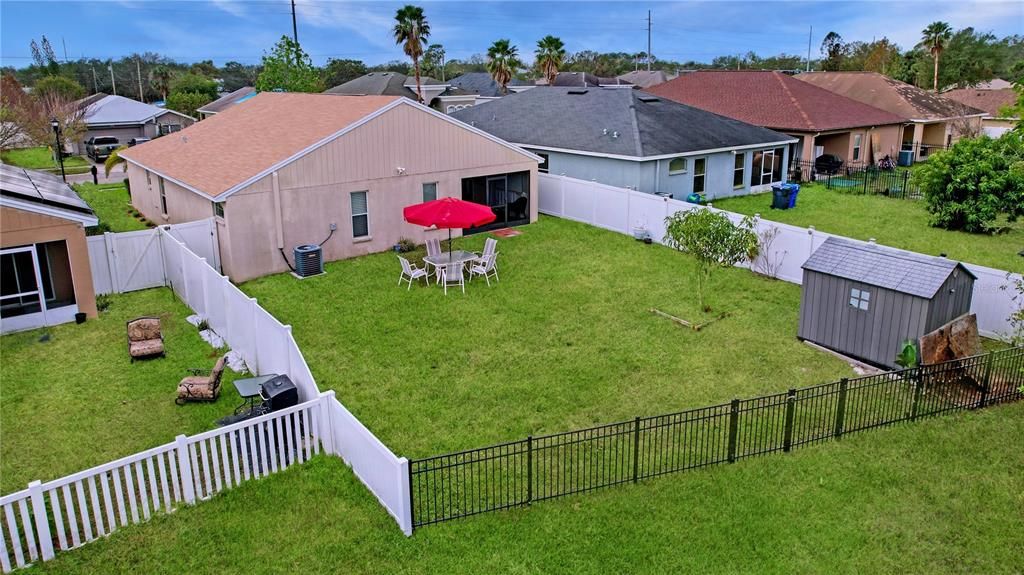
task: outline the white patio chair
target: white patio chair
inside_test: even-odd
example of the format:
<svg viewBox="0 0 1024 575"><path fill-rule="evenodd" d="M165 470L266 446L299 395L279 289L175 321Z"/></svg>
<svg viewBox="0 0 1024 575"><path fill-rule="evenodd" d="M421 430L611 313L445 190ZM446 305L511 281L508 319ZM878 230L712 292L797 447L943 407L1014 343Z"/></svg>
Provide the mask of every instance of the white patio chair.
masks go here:
<svg viewBox="0 0 1024 575"><path fill-rule="evenodd" d="M493 238L486 238L484 248L482 254L473 254L477 257L471 262L471 266L478 265L485 265L485 259L496 254L496 250L497 240Z"/></svg>
<svg viewBox="0 0 1024 575"><path fill-rule="evenodd" d="M475 276L483 276L489 287L489 277L493 276L497 282L499 281L496 263L498 254L497 252L489 256L482 256L483 264L476 261L469 267L470 281Z"/></svg>
<svg viewBox="0 0 1024 575"><path fill-rule="evenodd" d="M427 257L433 257L440 256L442 253L440 245L440 240L436 238L429 238L426 242ZM434 275L436 278L436 282L440 281L440 270L438 266L424 260L424 265L429 275ZM431 268L435 269L431 273Z"/></svg>
<svg viewBox="0 0 1024 575"><path fill-rule="evenodd" d="M411 286L414 281L422 277L429 286L428 273L425 269L418 268L415 264L411 264L407 259L401 256L397 256L402 266L402 270L398 282L399 287L403 281L407 281L408 285L407 290L411 289Z"/></svg>
<svg viewBox="0 0 1024 575"><path fill-rule="evenodd" d="M461 287L463 294L465 293L465 283L464 268L465 262L460 262L462 261L448 264L440 268L441 282L444 288L445 295L447 295L447 288L449 285L453 286L457 285Z"/></svg>

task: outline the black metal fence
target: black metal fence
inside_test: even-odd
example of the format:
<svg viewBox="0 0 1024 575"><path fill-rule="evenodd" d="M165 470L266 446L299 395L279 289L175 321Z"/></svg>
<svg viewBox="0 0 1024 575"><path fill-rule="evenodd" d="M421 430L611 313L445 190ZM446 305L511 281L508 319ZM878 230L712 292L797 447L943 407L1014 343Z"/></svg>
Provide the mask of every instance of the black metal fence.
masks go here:
<svg viewBox="0 0 1024 575"><path fill-rule="evenodd" d="M746 400L736 399L729 403L544 436L412 461L409 475L413 523L416 527L663 475L791 449L872 428L957 410L974 409L1024 397L1017 389L1024 384L1024 346L938 364L839 381Z"/></svg>
<svg viewBox="0 0 1024 575"><path fill-rule="evenodd" d="M899 169L883 170L871 165L866 167L845 167L836 172L824 176L826 188L848 193L871 194L884 195L892 198L917 200L922 197L919 186L911 181L911 172L906 169Z"/></svg>

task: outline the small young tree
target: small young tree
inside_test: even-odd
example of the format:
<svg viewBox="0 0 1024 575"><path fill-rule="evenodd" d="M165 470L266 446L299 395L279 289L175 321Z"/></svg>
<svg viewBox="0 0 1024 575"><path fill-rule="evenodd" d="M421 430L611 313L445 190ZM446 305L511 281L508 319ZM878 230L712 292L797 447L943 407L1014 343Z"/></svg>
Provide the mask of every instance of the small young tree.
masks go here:
<svg viewBox="0 0 1024 575"><path fill-rule="evenodd" d="M294 40L283 35L268 55L265 53L262 59L262 70L256 80L255 88L260 91L279 91L317 93L323 91L323 82L318 69L314 67L310 58Z"/></svg>
<svg viewBox="0 0 1024 575"><path fill-rule="evenodd" d="M713 270L719 267L730 267L745 260L752 260L757 257L759 248L759 238L755 230L754 220L746 216L739 224L734 224L725 214L704 208L696 208L678 212L666 218L666 232L664 240L667 245L690 254L696 258L698 263L697 290L701 308L706 312L712 309L706 303L706 287Z"/></svg>

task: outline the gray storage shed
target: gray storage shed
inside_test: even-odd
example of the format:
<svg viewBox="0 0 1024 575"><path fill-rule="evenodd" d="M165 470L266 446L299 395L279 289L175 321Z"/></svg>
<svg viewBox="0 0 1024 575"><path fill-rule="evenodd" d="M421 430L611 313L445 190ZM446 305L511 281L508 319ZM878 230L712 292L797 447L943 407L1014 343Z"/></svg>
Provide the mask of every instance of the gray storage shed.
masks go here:
<svg viewBox="0 0 1024 575"><path fill-rule="evenodd" d="M959 262L939 257L926 256L880 246L830 237L804 262L798 337L872 364L895 368L894 360L905 340L918 338L970 310L975 276Z"/></svg>

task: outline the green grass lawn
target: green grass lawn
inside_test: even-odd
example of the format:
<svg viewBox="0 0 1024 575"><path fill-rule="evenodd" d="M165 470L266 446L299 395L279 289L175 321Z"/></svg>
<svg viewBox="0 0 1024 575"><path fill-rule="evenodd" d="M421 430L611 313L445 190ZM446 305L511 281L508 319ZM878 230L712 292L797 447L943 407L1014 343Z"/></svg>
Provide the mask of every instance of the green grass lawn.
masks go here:
<svg viewBox="0 0 1024 575"><path fill-rule="evenodd" d="M59 164L53 159L53 151L47 146L14 149L1 152L0 157L4 163L30 169L49 170L54 171L59 175L60 171ZM68 156L64 158L65 173L70 174L84 173L89 171L90 164L85 158L78 156Z"/></svg>
<svg viewBox="0 0 1024 575"><path fill-rule="evenodd" d="M874 430L792 452L662 478L423 528L407 540L341 460L320 458L266 479L255 480L206 502L119 532L35 568L42 573L391 573L850 573L963 573L1020 574L1024 526L1024 453L1018 439L1024 435L1024 402Z"/></svg>
<svg viewBox="0 0 1024 575"><path fill-rule="evenodd" d="M149 229L145 222L135 216L135 211L131 206L129 194L123 183L94 184L90 183L74 184L75 189L94 211L102 224L106 224L111 232L123 232Z"/></svg>
<svg viewBox="0 0 1024 575"><path fill-rule="evenodd" d="M929 216L922 201L892 199L882 196L843 193L826 189L822 184L802 185L794 210L770 210L771 193L716 200L712 203L715 207L747 215L760 213L763 218L803 227L812 226L819 230L863 240L874 238L881 244L933 255L944 253L950 258L1009 271L1024 271L1024 258L1016 254L1024 248L1024 222L1017 222L1008 233L996 235L974 234L932 227L928 223Z"/></svg>
<svg viewBox="0 0 1024 575"><path fill-rule="evenodd" d="M638 243L630 237L562 219L543 217L539 223L521 228L522 236L498 240L501 283L489 287L475 280L464 295L450 292L446 298L436 286L396 287L400 266L393 252L328 263L325 276L297 280L288 273L254 280L241 287L279 320L290 325L321 389L335 389L340 400L396 453L414 458L516 439L691 408L829 381L853 374L846 363L796 341L800 287L733 268L717 271L709 289L713 313L728 311L732 315L696 333L649 312L652 307L688 319L701 318L694 287L694 259L665 247ZM457 248L482 248L483 235L456 240Z"/></svg>
<svg viewBox="0 0 1024 575"><path fill-rule="evenodd" d="M70 324L0 336L0 380L3 386L0 407L0 494L23 489L30 480L50 480L172 441L176 435L194 433L213 428L215 420L230 413L240 400L231 382L237 375L226 369L220 399L211 404L174 405L177 384L189 368L212 369L217 354L184 319L192 312L167 289L160 288L113 296L109 309L82 325ZM167 357L131 363L127 354L125 321L144 315L161 316Z"/></svg>

